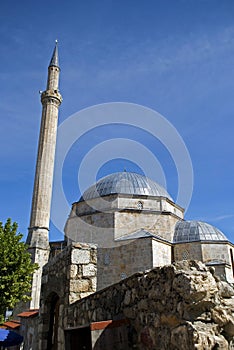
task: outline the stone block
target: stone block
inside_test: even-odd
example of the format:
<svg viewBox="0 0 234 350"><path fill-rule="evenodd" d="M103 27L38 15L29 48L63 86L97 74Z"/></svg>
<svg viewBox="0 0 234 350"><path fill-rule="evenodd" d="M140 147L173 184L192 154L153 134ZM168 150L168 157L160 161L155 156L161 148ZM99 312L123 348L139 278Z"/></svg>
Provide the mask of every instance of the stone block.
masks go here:
<svg viewBox="0 0 234 350"><path fill-rule="evenodd" d="M95 291L97 290L97 278L96 277L91 279L92 290Z"/></svg>
<svg viewBox="0 0 234 350"><path fill-rule="evenodd" d="M90 261L90 252L91 251L87 250L75 249L77 250L73 250L71 256L71 263L74 264L88 264Z"/></svg>
<svg viewBox="0 0 234 350"><path fill-rule="evenodd" d="M86 292L92 289L90 287L90 281L88 279L84 279L82 280L75 280L74 282L74 280L70 282L70 291L73 292L78 293L82 292Z"/></svg>
<svg viewBox="0 0 234 350"><path fill-rule="evenodd" d="M86 277L95 276L96 274L96 266L92 264L88 264L90 265L84 265L83 268L83 276Z"/></svg>
<svg viewBox="0 0 234 350"><path fill-rule="evenodd" d="M68 273L69 277L74 278L76 277L78 270L78 269L77 265L73 265L75 264L71 265L70 266L70 273Z"/></svg>
<svg viewBox="0 0 234 350"><path fill-rule="evenodd" d="M80 294L78 293L71 292L69 295L69 304L71 304L80 299Z"/></svg>
<svg viewBox="0 0 234 350"><path fill-rule="evenodd" d="M92 293L88 292L83 292L85 293L80 293L80 297L83 298L84 298L90 295Z"/></svg>

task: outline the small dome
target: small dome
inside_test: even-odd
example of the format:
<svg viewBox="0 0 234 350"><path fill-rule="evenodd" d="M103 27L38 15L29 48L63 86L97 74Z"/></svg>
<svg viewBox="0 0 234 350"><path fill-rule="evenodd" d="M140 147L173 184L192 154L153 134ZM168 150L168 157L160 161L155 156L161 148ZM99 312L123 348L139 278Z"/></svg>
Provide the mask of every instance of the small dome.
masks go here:
<svg viewBox="0 0 234 350"><path fill-rule="evenodd" d="M215 227L207 223L198 221L178 221L175 227L174 240L175 243L179 242L202 241L228 241L225 235L219 230Z"/></svg>
<svg viewBox="0 0 234 350"><path fill-rule="evenodd" d="M145 176L136 173L128 172L118 172L107 176L101 179L95 184L88 188L80 199L80 201L85 200L89 200L95 198L101 197L112 194L120 194L152 196L159 197L159 196L166 197L172 200L172 199L165 189L157 183Z"/></svg>

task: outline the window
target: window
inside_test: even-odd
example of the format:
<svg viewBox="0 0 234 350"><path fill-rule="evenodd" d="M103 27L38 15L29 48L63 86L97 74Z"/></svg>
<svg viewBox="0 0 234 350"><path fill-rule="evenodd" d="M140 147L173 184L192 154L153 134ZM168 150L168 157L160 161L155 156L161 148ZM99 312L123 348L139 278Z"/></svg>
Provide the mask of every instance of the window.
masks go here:
<svg viewBox="0 0 234 350"><path fill-rule="evenodd" d="M138 210L142 210L143 208L143 204L140 200L137 204L137 208Z"/></svg>
<svg viewBox="0 0 234 350"><path fill-rule="evenodd" d="M182 254L182 259L184 260L188 260L189 258L189 253L186 249Z"/></svg>

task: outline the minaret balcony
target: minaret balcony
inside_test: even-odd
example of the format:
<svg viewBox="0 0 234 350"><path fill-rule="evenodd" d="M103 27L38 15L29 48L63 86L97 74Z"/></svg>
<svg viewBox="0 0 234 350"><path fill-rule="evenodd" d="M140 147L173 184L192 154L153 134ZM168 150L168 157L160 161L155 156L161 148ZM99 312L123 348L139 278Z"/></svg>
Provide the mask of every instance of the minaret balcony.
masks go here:
<svg viewBox="0 0 234 350"><path fill-rule="evenodd" d="M42 104L50 103L54 103L59 106L60 105L62 101L62 97L58 90L52 89L44 91L41 95L41 100Z"/></svg>

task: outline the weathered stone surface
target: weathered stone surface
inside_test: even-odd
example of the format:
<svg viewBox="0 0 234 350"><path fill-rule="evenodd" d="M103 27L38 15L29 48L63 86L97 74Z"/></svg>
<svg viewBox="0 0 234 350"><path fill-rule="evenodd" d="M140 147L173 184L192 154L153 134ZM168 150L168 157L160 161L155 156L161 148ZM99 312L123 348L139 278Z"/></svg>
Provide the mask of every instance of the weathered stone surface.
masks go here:
<svg viewBox="0 0 234 350"><path fill-rule="evenodd" d="M75 293L86 292L88 291L90 287L90 283L89 280L71 280L70 285L70 291Z"/></svg>
<svg viewBox="0 0 234 350"><path fill-rule="evenodd" d="M54 298L58 298L59 306L59 318L57 323L58 327L58 345L56 349L61 350L65 348L64 329L67 325L68 319L73 314L69 312L69 305L87 296L96 291L96 266L95 264L96 246L80 243L73 243L56 256L44 267L43 278L45 282L42 286L42 295L40 313L39 319L34 319L34 324L36 329L38 328L39 343L34 342L33 350L43 350L47 348L50 314ZM30 349L24 346L24 350L28 350Z"/></svg>
<svg viewBox="0 0 234 350"><path fill-rule="evenodd" d="M228 283L224 281L222 281L218 282L218 284L219 292L223 298L230 298L234 296L234 290L232 286Z"/></svg>
<svg viewBox="0 0 234 350"><path fill-rule="evenodd" d="M51 276L58 275L58 271L62 271L65 265L70 266L70 278L57 285L57 292L63 296L59 310L59 337L58 350L64 349L64 329L75 328L92 323L113 319L128 319L132 329L126 333L129 334L128 345L131 349L144 350L196 350L213 350L218 349L229 350L233 349L234 331L234 306L233 289L231 285L222 282L214 276L210 270L201 263L196 261L186 261L136 274L103 290L90 295L95 289L96 277L91 275L95 268L95 264L71 264L71 257L74 250L80 251L80 246L73 246L57 258L57 264L48 265L45 269L45 274L50 272L50 278L43 288L42 294L49 292L48 287L52 288L53 278L51 281ZM39 342L40 346L34 350L43 350L46 342L49 309L46 305L42 305L41 317L39 321ZM77 274L76 269L73 265L77 265ZM94 252L92 247L90 251Z"/></svg>
<svg viewBox="0 0 234 350"><path fill-rule="evenodd" d="M90 261L90 254L89 250L85 250L77 249L72 251L71 260L72 264L88 264Z"/></svg>
<svg viewBox="0 0 234 350"><path fill-rule="evenodd" d="M85 264L83 267L83 276L87 277L96 276L97 270L95 265L94 264L90 264L86 266Z"/></svg>
<svg viewBox="0 0 234 350"><path fill-rule="evenodd" d="M153 349L166 350L196 350L232 349L231 344L233 339L234 327L232 289L231 285L221 283L204 264L196 261L184 261L173 265L156 268L144 273L139 273L103 290L73 304L70 308L71 316L67 318L67 327L77 327L82 324L87 324L94 321L100 321L121 316L129 319L139 338L132 344L132 348L143 350ZM75 318L76 309L78 312Z"/></svg>
<svg viewBox="0 0 234 350"><path fill-rule="evenodd" d="M68 276L72 278L75 278L78 272L78 268L77 265L71 265L70 267L70 271L68 271Z"/></svg>

